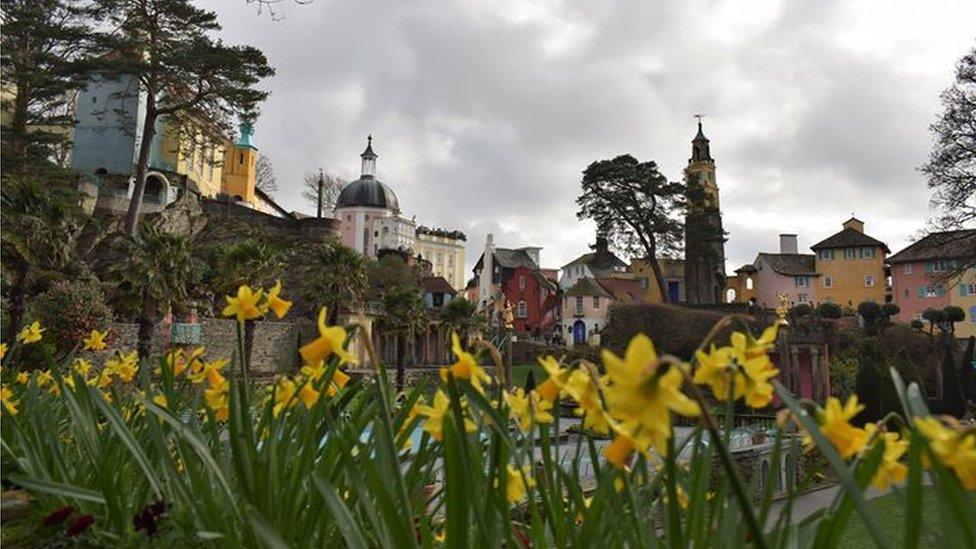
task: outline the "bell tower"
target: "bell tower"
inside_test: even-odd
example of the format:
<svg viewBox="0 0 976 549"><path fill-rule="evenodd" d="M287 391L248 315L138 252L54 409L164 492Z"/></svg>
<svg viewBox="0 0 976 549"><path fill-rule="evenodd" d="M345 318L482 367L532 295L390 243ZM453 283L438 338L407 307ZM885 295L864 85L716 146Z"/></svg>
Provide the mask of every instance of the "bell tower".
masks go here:
<svg viewBox="0 0 976 549"><path fill-rule="evenodd" d="M702 115L698 115L698 131L692 142L692 155L685 170L686 197L685 228L685 287L686 301L690 304L710 304L721 303L726 278L724 249L725 233L722 225L719 196L715 173L715 163L710 153L710 142L703 132Z"/></svg>
<svg viewBox="0 0 976 549"><path fill-rule="evenodd" d="M239 138L237 142L225 148L223 171L222 192L233 197L237 197L249 203L255 203L255 194L258 151L251 141L254 131L253 127L248 121L242 121L239 127Z"/></svg>

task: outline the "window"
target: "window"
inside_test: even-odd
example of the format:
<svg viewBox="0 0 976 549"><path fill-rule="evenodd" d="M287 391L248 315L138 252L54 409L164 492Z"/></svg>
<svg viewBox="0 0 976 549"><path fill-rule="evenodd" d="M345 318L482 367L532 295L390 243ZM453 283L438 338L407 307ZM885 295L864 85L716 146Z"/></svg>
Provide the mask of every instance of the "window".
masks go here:
<svg viewBox="0 0 976 549"><path fill-rule="evenodd" d="M825 276L823 279L823 286L826 288L832 288L833 286L833 280L831 276Z"/></svg>
<svg viewBox="0 0 976 549"><path fill-rule="evenodd" d="M520 300L517 305L517 318L527 318L527 305L524 300Z"/></svg>
<svg viewBox="0 0 976 549"><path fill-rule="evenodd" d="M844 259L854 259L856 256L856 249L852 248L845 248L844 251Z"/></svg>
<svg viewBox="0 0 976 549"><path fill-rule="evenodd" d="M600 301L599 296L593 296L593 307L595 308L599 308L600 306Z"/></svg>
<svg viewBox="0 0 976 549"><path fill-rule="evenodd" d="M926 272L945 272L949 270L954 266L954 262L946 260L937 260L933 261L926 262Z"/></svg>
<svg viewBox="0 0 976 549"><path fill-rule="evenodd" d="M243 164L244 162L244 157L243 153L240 153L239 158L239 164Z"/></svg>
<svg viewBox="0 0 976 549"><path fill-rule="evenodd" d="M368 241L369 229L368 227L364 227L363 232L363 255L368 255Z"/></svg>
<svg viewBox="0 0 976 549"><path fill-rule="evenodd" d="M797 295L797 302L802 303L806 303L808 300L808 295L804 293L802 293Z"/></svg>
<svg viewBox="0 0 976 549"><path fill-rule="evenodd" d="M525 287L525 279L524 275L520 275L519 278L519 289L524 291Z"/></svg>
<svg viewBox="0 0 976 549"><path fill-rule="evenodd" d="M903 268L904 275L908 276L912 274L912 264L910 263L906 263Z"/></svg>
<svg viewBox="0 0 976 549"><path fill-rule="evenodd" d="M976 296L976 283L964 283L959 285L959 294L964 297L969 296Z"/></svg>
<svg viewBox="0 0 976 549"><path fill-rule="evenodd" d="M874 248L870 247L862 247L860 250L860 257L863 258L873 258L874 256Z"/></svg>
<svg viewBox="0 0 976 549"><path fill-rule="evenodd" d="M748 290L752 290L754 285L753 280L750 276L746 280L746 289Z"/></svg>
<svg viewBox="0 0 976 549"><path fill-rule="evenodd" d="M972 306L969 310L969 322L973 324L976 324L976 306Z"/></svg>
<svg viewBox="0 0 976 549"><path fill-rule="evenodd" d="M795 276L795 286L800 287L809 287L810 283L810 277L806 276Z"/></svg>
<svg viewBox="0 0 976 549"><path fill-rule="evenodd" d="M874 287L875 281L875 280L874 276L869 274L870 275L865 275L864 282L865 287Z"/></svg>
<svg viewBox="0 0 976 549"><path fill-rule="evenodd" d="M907 298L909 297L909 289L906 288L904 291L904 297Z"/></svg>
<svg viewBox="0 0 976 549"><path fill-rule="evenodd" d="M581 316L583 315L583 311L584 305L583 300L584 300L583 296L576 296L576 315Z"/></svg>
<svg viewBox="0 0 976 549"><path fill-rule="evenodd" d="M834 257L833 250L831 249L821 249L819 253L820 259L825 260L832 260Z"/></svg>

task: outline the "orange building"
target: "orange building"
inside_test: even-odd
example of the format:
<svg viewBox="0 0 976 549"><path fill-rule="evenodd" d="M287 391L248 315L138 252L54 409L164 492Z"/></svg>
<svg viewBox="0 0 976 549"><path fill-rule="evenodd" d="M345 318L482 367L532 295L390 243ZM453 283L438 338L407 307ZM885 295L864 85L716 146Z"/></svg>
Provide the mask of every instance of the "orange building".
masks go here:
<svg viewBox="0 0 976 549"><path fill-rule="evenodd" d="M863 301L885 302L885 266L886 256L890 251L885 243L864 233L864 222L853 217L842 224L843 230L810 247L816 254L816 272L820 274L815 294L819 302L832 302L845 307L855 307Z"/></svg>

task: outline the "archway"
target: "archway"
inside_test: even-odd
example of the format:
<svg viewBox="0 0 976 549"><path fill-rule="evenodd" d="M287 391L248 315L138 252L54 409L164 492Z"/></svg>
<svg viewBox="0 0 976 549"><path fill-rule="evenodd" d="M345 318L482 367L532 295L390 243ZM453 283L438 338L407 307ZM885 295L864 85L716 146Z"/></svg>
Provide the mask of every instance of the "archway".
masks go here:
<svg viewBox="0 0 976 549"><path fill-rule="evenodd" d="M736 290L733 288L728 288L726 291L726 302L729 303L734 303L736 299Z"/></svg>
<svg viewBox="0 0 976 549"><path fill-rule="evenodd" d="M586 328L585 323L581 320L577 320L573 325L572 332L573 330L573 341L574 345L582 344L586 344Z"/></svg>

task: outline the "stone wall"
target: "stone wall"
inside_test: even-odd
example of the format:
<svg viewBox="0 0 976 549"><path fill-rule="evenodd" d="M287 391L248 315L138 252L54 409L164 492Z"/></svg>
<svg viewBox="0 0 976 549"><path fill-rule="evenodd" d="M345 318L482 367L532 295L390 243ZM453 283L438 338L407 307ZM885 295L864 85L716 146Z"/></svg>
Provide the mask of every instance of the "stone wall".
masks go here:
<svg viewBox="0 0 976 549"><path fill-rule="evenodd" d="M298 366L298 346L314 338L314 327L308 322L285 322L257 321L255 325L254 338L251 354L251 370L260 374L271 374L281 372L288 372ZM237 334L234 320L206 318L199 321L202 328L201 344L207 349L207 357L211 359L226 358L230 359L237 354ZM134 323L114 323L111 328L116 335L111 348L128 351L136 349L138 340L138 326ZM153 334L152 353L156 355L163 353L168 348L163 341L163 324L157 324Z"/></svg>

